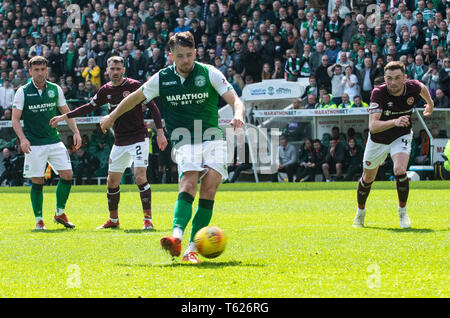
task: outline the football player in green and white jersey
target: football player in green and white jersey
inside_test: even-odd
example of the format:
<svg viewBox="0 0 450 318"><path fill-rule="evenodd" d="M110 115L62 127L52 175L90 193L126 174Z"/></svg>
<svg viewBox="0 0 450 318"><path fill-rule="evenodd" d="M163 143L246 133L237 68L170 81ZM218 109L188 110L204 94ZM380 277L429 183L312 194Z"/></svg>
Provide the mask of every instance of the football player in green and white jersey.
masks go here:
<svg viewBox="0 0 450 318"><path fill-rule="evenodd" d="M180 177L178 199L174 207L173 236L166 236L161 239L161 244L163 248L169 251L172 256L179 256L181 251L181 243L184 231L192 216L192 204L196 195L198 179L201 179L199 194L199 204L193 219L190 241L182 260L194 263L200 262L195 251L194 236L202 228L208 225L211 219L215 195L219 184L227 178L227 145L222 132L218 124L218 103L220 95L234 110L234 117L230 124L235 130L244 127L245 107L230 84L221 72L212 66L200 63L195 61L196 56L195 43L192 34L188 32L179 32L169 39L170 55L174 62L172 66L166 67L151 77L142 87L125 98L114 111L107 116L103 117L100 124L103 130L109 129L120 115L136 106L145 99L150 100L160 95L162 102L162 112L164 120L174 146L176 160Z"/></svg>
<svg viewBox="0 0 450 318"><path fill-rule="evenodd" d="M56 210L54 221L63 225L67 228L73 228L74 224L69 221L64 211L71 187L73 174L70 158L65 146L61 141L57 128L52 128L49 124L51 118L61 113L65 113L69 111L62 89L57 85L46 80L48 73L48 60L41 56L34 56L29 63L32 80L18 89L15 95L12 114L12 122L13 128L20 141L20 147L25 154L24 169L24 177L32 179L31 202L36 221L36 230L46 230L42 217L44 177L47 161L60 178L56 190ZM74 134L74 144L77 149L81 146L81 137L74 120L67 120L68 125ZM23 118L23 129L20 122Z"/></svg>

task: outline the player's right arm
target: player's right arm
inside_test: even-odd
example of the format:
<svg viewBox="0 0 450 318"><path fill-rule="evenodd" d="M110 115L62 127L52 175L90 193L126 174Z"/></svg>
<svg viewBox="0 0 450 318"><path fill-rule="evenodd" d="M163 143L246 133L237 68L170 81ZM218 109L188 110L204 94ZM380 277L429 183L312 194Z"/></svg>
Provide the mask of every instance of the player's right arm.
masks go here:
<svg viewBox="0 0 450 318"><path fill-rule="evenodd" d="M23 152L27 154L31 152L30 142L26 137L21 126L20 121L22 114L24 103L24 96L23 89L19 88L16 93L14 100L12 111L12 126L20 142L20 146Z"/></svg>
<svg viewBox="0 0 450 318"><path fill-rule="evenodd" d="M394 127L405 127L409 126L409 122L410 120L408 115L405 115L395 119L384 121L380 120L382 113L380 112L371 112L369 115L369 129L371 134L379 133L383 131L385 131Z"/></svg>

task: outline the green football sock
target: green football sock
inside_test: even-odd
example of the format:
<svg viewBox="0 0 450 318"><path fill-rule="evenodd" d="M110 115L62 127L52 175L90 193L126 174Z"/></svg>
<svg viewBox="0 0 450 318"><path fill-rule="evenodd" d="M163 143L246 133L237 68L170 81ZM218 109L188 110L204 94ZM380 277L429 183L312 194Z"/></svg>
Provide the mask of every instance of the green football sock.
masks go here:
<svg viewBox="0 0 450 318"><path fill-rule="evenodd" d="M201 229L204 227L208 226L212 217L214 201L215 200L199 199L199 202L198 207L193 219L192 224L192 228L190 240L192 243L194 240L195 234Z"/></svg>
<svg viewBox="0 0 450 318"><path fill-rule="evenodd" d="M36 218L38 218L36 217L42 218L43 200L43 184L40 184L32 183L31 191L30 194L31 202L34 214Z"/></svg>
<svg viewBox="0 0 450 318"><path fill-rule="evenodd" d="M178 194L178 199L175 205L174 212L173 228L180 228L183 232L191 218L192 214L192 204L194 200L193 196L186 192L182 192Z"/></svg>
<svg viewBox="0 0 450 318"><path fill-rule="evenodd" d="M72 180L69 180L59 179L56 189L56 203L57 213L61 212L60 213L60 214L64 213L65 206L69 196L70 191L72 184Z"/></svg>

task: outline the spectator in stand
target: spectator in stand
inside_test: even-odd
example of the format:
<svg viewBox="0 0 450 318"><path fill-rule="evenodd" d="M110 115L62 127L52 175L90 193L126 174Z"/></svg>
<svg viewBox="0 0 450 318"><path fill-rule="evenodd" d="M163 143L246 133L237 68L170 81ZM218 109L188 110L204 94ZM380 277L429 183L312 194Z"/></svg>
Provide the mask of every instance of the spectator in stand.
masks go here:
<svg viewBox="0 0 450 318"><path fill-rule="evenodd" d="M286 172L288 176L288 182L293 182L293 177L295 173L297 165L297 156L295 147L292 144L288 143L288 140L286 136L280 136L279 157L279 161L277 173L272 175L272 182L278 182L278 172Z"/></svg>
<svg viewBox="0 0 450 318"><path fill-rule="evenodd" d="M352 102L355 96L360 94L360 89L358 85L358 79L356 75L352 73L352 68L348 65L345 69L345 75L343 79L342 80L341 85L345 91L342 93L346 93L349 97Z"/></svg>
<svg viewBox="0 0 450 318"><path fill-rule="evenodd" d="M23 164L24 158L23 154L19 155L13 155L8 147L2 149L4 171L0 176L0 187L4 182L8 186L23 186L23 180L22 176L23 174Z"/></svg>
<svg viewBox="0 0 450 318"><path fill-rule="evenodd" d="M4 113L6 109L11 109L13 104L15 92L13 88L10 85L9 79L4 79L3 81L3 85L0 89L0 118Z"/></svg>
<svg viewBox="0 0 450 318"><path fill-rule="evenodd" d="M342 96L342 104L341 102L338 106L338 108L350 108L354 106L354 105L353 101L351 101L348 94L347 93L343 93Z"/></svg>
<svg viewBox="0 0 450 318"><path fill-rule="evenodd" d="M316 96L314 94L310 94L307 96L307 100L305 105L304 106L305 109L314 109L318 108L318 103L316 101Z"/></svg>
<svg viewBox="0 0 450 318"><path fill-rule="evenodd" d="M341 104L342 100L343 88L341 85L342 80L344 76L342 72L342 66L339 64L333 64L332 66L328 67L327 71L328 75L331 79L331 90L333 98L332 100L334 104L339 105Z"/></svg>
<svg viewBox="0 0 450 318"><path fill-rule="evenodd" d="M97 89L101 86L100 71L100 67L96 64L95 59L91 58L88 61L88 66L83 69L82 75L85 80L86 84L89 80L93 85L95 85Z"/></svg>
<svg viewBox="0 0 450 318"><path fill-rule="evenodd" d="M345 151L344 147L342 143L338 142L338 140L333 137L330 141L330 147L325 158L325 162L322 165L322 171L326 181L327 182L333 181L331 177L331 173L336 173L336 180L343 180L343 167L345 156Z"/></svg>
<svg viewBox="0 0 450 318"><path fill-rule="evenodd" d="M284 73L285 73L280 59L275 59L274 64L274 70L272 75L272 79L284 79Z"/></svg>
<svg viewBox="0 0 450 318"><path fill-rule="evenodd" d="M414 160L415 163L419 165L425 165L429 163L430 157L429 159L430 153L430 139L427 133L423 128L422 130L420 130L419 136L416 141L417 149L417 153L418 153Z"/></svg>
<svg viewBox="0 0 450 318"><path fill-rule="evenodd" d="M376 68L372 67L372 60L369 56L364 59L364 66L361 70L357 70L358 84L359 84L361 96L364 102L369 103L370 101L371 91L372 91L374 87L373 82L374 84L375 72Z"/></svg>
<svg viewBox="0 0 450 318"><path fill-rule="evenodd" d="M315 165L313 162L313 142L310 137L306 137L303 144L300 149L299 154L298 166L296 171L296 175L295 182L308 182L314 181L315 173Z"/></svg>
<svg viewBox="0 0 450 318"><path fill-rule="evenodd" d="M327 55L323 55L322 58L322 62L320 66L318 66L315 72L316 79L317 81L318 87L325 87L329 92L331 89L331 80L328 74L328 67L330 66L329 61L329 59Z"/></svg>
<svg viewBox="0 0 450 318"><path fill-rule="evenodd" d="M417 55L415 59L415 64L412 70L412 78L417 80L421 81L423 76L427 73L428 69L428 67L423 63L423 59L422 55Z"/></svg>
<svg viewBox="0 0 450 318"><path fill-rule="evenodd" d="M362 147L356 143L356 138L352 137L348 140L348 144L346 147L346 152L345 161L347 166L346 170L346 174L343 181L353 181L361 175L362 171L362 166L364 151Z"/></svg>
<svg viewBox="0 0 450 318"><path fill-rule="evenodd" d="M363 102L360 96L356 95L354 98L354 102L352 107L369 107L369 104L364 102L364 100Z"/></svg>
<svg viewBox="0 0 450 318"><path fill-rule="evenodd" d="M436 96L434 99L434 107L437 108L450 108L450 98L444 95L444 93L442 89L437 89L436 92Z"/></svg>
<svg viewBox="0 0 450 318"><path fill-rule="evenodd" d="M317 100L317 98L319 93L317 85L316 77L313 75L312 74L309 78L309 83L306 87L304 93L301 97L301 98L305 98L311 94L315 96Z"/></svg>

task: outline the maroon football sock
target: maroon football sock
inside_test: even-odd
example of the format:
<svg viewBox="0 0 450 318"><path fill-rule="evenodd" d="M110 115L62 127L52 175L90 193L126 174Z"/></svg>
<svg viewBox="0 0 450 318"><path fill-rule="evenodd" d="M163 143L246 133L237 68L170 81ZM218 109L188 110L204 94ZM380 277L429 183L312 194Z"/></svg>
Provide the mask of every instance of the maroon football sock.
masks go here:
<svg viewBox="0 0 450 318"><path fill-rule="evenodd" d="M110 214L110 218L117 219L118 217L118 206L120 199L120 187L114 188L110 188L108 187L107 195L108 203L108 207Z"/></svg>
<svg viewBox="0 0 450 318"><path fill-rule="evenodd" d="M401 175L395 176L397 189L399 203L399 207L404 208L406 205L408 197L409 191L409 180L406 174Z"/></svg>
<svg viewBox="0 0 450 318"><path fill-rule="evenodd" d="M361 177L358 183L357 196L357 200L359 209L363 209L365 208L365 204L371 189L372 182L370 183L365 183Z"/></svg>
<svg viewBox="0 0 450 318"><path fill-rule="evenodd" d="M151 218L151 189L150 184L147 182L141 185L138 185L140 192L140 196L143 210L145 219L146 218Z"/></svg>

